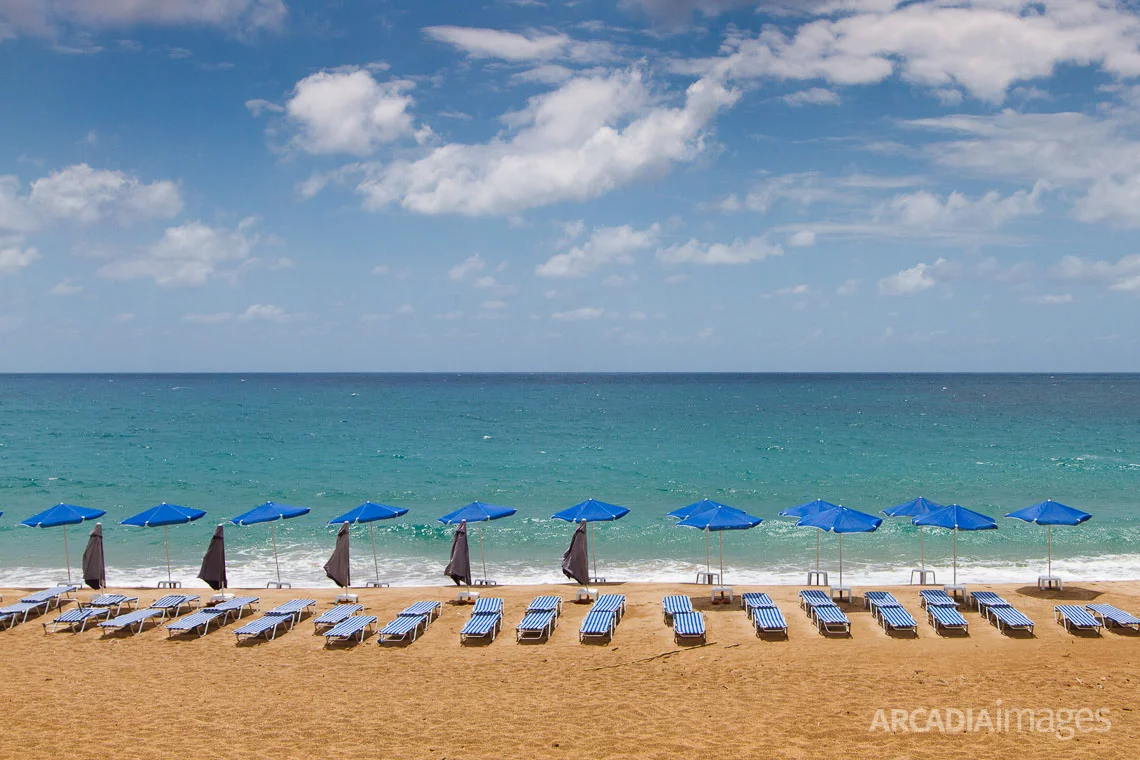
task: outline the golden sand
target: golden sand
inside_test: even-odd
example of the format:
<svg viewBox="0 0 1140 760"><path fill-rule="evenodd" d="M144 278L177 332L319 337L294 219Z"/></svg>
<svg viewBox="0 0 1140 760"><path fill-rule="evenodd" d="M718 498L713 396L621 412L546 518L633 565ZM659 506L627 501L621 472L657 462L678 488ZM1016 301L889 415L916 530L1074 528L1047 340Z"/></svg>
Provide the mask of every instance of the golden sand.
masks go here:
<svg viewBox="0 0 1140 760"><path fill-rule="evenodd" d="M914 586L891 589L920 622L918 638L886 636L865 610L856 588L851 638L820 636L797 606L795 587L763 587L781 607L790 627L789 641L758 640L739 605L710 605L702 586L614 583L603 590L627 595L629 609L611 644L580 645L576 633L588 606L574 604L571 586L503 587L485 593L505 598L504 633L490 645L460 646L459 633L471 607L454 605L452 588L362 590L361 601L383 623L413 600L444 601L442 615L420 639L408 647L380 647L374 637L355 647L325 649L308 618L274 641L235 645L234 622L201 638L168 639L160 626L136 634L104 636L97 630L45 635L40 622L56 616L52 613L0 633L0 758L409 758L768 758L1069 758L1134 756L1140 741L1140 635L1112 631L1098 637L1072 635L1053 622L1053 604L1097 600L1140 613L1140 583L1078 583L1059 596L1011 586L992 586L1038 623L1035 638L1003 635L971 611L969 638L937 637L922 618ZM1047 730L952 732L869 731L880 707L889 720L891 709L971 710L973 724L982 709L1105 710L1110 729L1081 731L1068 741ZM547 644L515 644L513 630L530 598L541 593L558 593L568 600L560 625ZM668 593L688 593L707 618L708 646L678 647L661 618L661 597ZM253 591L265 608L292 597L315 597L326 610L336 590ZM134 591L145 605L162 594L151 589ZM5 604L25 594L20 590L4 590ZM918 713L916 727L925 727L930 714Z"/></svg>

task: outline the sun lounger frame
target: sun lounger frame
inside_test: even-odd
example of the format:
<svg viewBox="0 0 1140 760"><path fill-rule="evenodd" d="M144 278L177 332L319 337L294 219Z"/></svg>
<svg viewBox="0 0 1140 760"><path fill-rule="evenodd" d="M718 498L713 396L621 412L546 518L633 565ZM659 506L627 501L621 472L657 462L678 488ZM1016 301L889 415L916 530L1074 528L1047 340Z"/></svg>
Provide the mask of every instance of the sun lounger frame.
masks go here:
<svg viewBox="0 0 1140 760"><path fill-rule="evenodd" d="M969 623L956 606L941 604L930 604L925 607L929 624L939 634L947 630L960 630L968 635Z"/></svg>
<svg viewBox="0 0 1140 760"><path fill-rule="evenodd" d="M527 612L516 628L516 642L527 640L537 640L542 641L549 640L557 624L558 614L553 610L539 610Z"/></svg>
<svg viewBox="0 0 1140 760"><path fill-rule="evenodd" d="M1035 626L1034 622L1013 606L1007 603L1003 605L997 604L985 604L986 616L998 629L1002 633L1007 633L1011 630L1024 630L1033 635Z"/></svg>
<svg viewBox="0 0 1140 760"><path fill-rule="evenodd" d="M1107 628L1115 627L1127 627L1140 632L1140 618L1112 605L1100 603L1086 605L1086 609Z"/></svg>
<svg viewBox="0 0 1140 760"><path fill-rule="evenodd" d="M687 640L696 639L702 644L707 643L707 635L703 613L697 611L678 611L672 617L674 639L680 645Z"/></svg>
<svg viewBox="0 0 1140 760"><path fill-rule="evenodd" d="M314 634L320 633L322 628L328 630L343 622L364 609L364 604L354 603L352 604L343 604L335 605L320 615L313 619L314 629Z"/></svg>
<svg viewBox="0 0 1140 760"><path fill-rule="evenodd" d="M100 622L96 625L106 633L112 631L130 630L132 626L136 627L133 633L140 633L148 620L156 618L165 619L165 611L159 608L148 607L137 609L117 616L108 620Z"/></svg>
<svg viewBox="0 0 1140 760"><path fill-rule="evenodd" d="M1100 632L1103 624L1084 607L1077 605L1055 605L1054 610L1054 621L1064 627L1067 632L1075 630Z"/></svg>
<svg viewBox="0 0 1140 760"><path fill-rule="evenodd" d="M355 639L362 644L367 633L375 633L378 618L370 616L351 616L338 623L328 630L324 632L326 649L333 641L345 642Z"/></svg>
<svg viewBox="0 0 1140 760"><path fill-rule="evenodd" d="M811 616L820 634L841 633L851 636L850 621L838 606L833 604L811 604Z"/></svg>
<svg viewBox="0 0 1140 760"><path fill-rule="evenodd" d="M617 623L617 614L613 609L599 608L596 603L583 619L579 632L579 640L582 644L588 639L603 639L607 641L612 641Z"/></svg>
<svg viewBox="0 0 1140 760"><path fill-rule="evenodd" d="M67 610L52 621L45 621L43 625L45 633L56 633L62 625L69 631L75 633L85 631L89 622L109 615L110 609L103 607L76 607Z"/></svg>
<svg viewBox="0 0 1140 760"><path fill-rule="evenodd" d="M681 613L693 612L692 602L690 597L686 595L670 595L664 597L662 602L663 620L667 625L672 623L675 615Z"/></svg>

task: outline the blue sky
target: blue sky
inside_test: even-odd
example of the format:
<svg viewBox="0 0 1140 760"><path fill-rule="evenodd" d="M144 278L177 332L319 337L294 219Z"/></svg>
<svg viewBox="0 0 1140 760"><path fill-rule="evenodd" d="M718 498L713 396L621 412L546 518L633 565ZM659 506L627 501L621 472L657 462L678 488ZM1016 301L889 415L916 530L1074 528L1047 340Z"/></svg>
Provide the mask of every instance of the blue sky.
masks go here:
<svg viewBox="0 0 1140 760"><path fill-rule="evenodd" d="M0 371L689 371L1138 371L1140 284L1140 16L1133 6L1108 0L896 2L892 0L633 0L319 3L294 0L0 0Z"/></svg>

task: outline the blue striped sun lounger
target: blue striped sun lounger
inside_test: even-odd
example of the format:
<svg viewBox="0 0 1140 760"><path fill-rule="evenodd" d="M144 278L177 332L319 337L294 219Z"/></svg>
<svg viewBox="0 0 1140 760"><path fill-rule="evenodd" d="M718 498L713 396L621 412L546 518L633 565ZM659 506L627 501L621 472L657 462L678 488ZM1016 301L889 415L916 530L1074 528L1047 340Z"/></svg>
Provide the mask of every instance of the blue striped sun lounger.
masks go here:
<svg viewBox="0 0 1140 760"><path fill-rule="evenodd" d="M47 610L48 602L43 601L41 602L19 602L0 608L0 626L5 627L9 629L18 623L26 622L27 619L32 613L39 614Z"/></svg>
<svg viewBox="0 0 1140 760"><path fill-rule="evenodd" d="M236 597L233 599L222 602L210 608L225 613L227 617L233 613L234 619L240 619L246 611L252 612L259 609L260 599L257 597Z"/></svg>
<svg viewBox="0 0 1140 760"><path fill-rule="evenodd" d="M834 604L829 605L817 604L812 607L812 616L819 632L823 634L832 633L844 633L850 636L850 621L838 606Z"/></svg>
<svg viewBox="0 0 1140 760"><path fill-rule="evenodd" d="M1078 630L1100 632L1102 623L1083 607L1078 605L1058 605L1054 607L1054 621L1062 625L1067 631Z"/></svg>
<svg viewBox="0 0 1140 760"><path fill-rule="evenodd" d="M1032 634L1034 630L1034 622L1017 609L1008 604L1004 606L987 605L986 612L987 616L997 627L999 631L1004 633L1010 630L1025 630Z"/></svg>
<svg viewBox="0 0 1140 760"><path fill-rule="evenodd" d="M773 607L775 606L768 594L757 592L748 592L740 595L741 608L746 610L750 613L752 609L760 607Z"/></svg>
<svg viewBox="0 0 1140 760"><path fill-rule="evenodd" d="M428 615L406 615L402 613L385 625L379 632L378 641L381 645L389 643L414 642L418 636L428 626Z"/></svg>
<svg viewBox="0 0 1140 760"><path fill-rule="evenodd" d="M85 630L89 622L108 616L109 608L89 607L81 608L75 607L64 612L52 621L43 623L45 633L53 633L63 627L72 632L81 632Z"/></svg>
<svg viewBox="0 0 1140 760"><path fill-rule="evenodd" d="M150 609L156 609L162 611L164 617L169 616L176 616L181 613L182 607L186 607L188 610L196 606L199 599L199 595L187 594L172 594L161 597L149 606Z"/></svg>
<svg viewBox="0 0 1140 760"><path fill-rule="evenodd" d="M292 629L295 622L294 613L289 612L282 614L273 614L267 613L261 617L250 621L235 630L234 633L239 643L260 637L264 637L269 640L274 640L280 628Z"/></svg>
<svg viewBox="0 0 1140 760"><path fill-rule="evenodd" d="M82 588L77 584L65 584L33 593L20 599L20 602L35 604L46 602L49 610L54 607L58 607L66 599L70 599L76 591Z"/></svg>
<svg viewBox="0 0 1140 760"><path fill-rule="evenodd" d="M799 604L801 609L811 618L813 614L812 609L817 606L836 606L828 594L819 589L808 589L799 591Z"/></svg>
<svg viewBox="0 0 1140 760"><path fill-rule="evenodd" d="M606 641L612 640L617 621L617 613L611 609L599 609L596 603L582 621L579 632L580 643L584 642L589 639L602 639Z"/></svg>
<svg viewBox="0 0 1140 760"><path fill-rule="evenodd" d="M561 615L563 603L561 596L551 595L546 596L537 596L528 606L526 612L554 612L556 617Z"/></svg>
<svg viewBox="0 0 1140 760"><path fill-rule="evenodd" d="M899 604L880 604L875 607L877 619L885 632L898 631L910 631L917 635L917 623L911 614Z"/></svg>
<svg viewBox="0 0 1140 760"><path fill-rule="evenodd" d="M218 627L224 625L227 620L229 613L216 607L199 610L169 623L165 626L168 633L168 638L175 635L193 632L197 632L200 637L208 632L211 624L216 623Z"/></svg>
<svg viewBox="0 0 1140 760"><path fill-rule="evenodd" d="M376 616L349 616L324 632L326 648L334 642L346 642L354 639L361 644L367 634L375 631L377 620Z"/></svg>
<svg viewBox="0 0 1140 760"><path fill-rule="evenodd" d="M672 621L675 641L679 644L689 640L698 640L702 644L706 643L706 631L704 617L700 611L681 611L673 614Z"/></svg>
<svg viewBox="0 0 1140 760"><path fill-rule="evenodd" d="M626 611L626 596L618 594L605 594L600 595L592 607L592 610L607 610L613 612L615 617L615 625L620 622Z"/></svg>
<svg viewBox="0 0 1140 760"><path fill-rule="evenodd" d="M313 619L314 627L314 633L318 633L323 629L330 629L343 622L365 608L362 604L342 604L334 606L317 617Z"/></svg>
<svg viewBox="0 0 1140 760"><path fill-rule="evenodd" d="M970 601L980 614L986 615L987 609L991 607L1006 607L1011 606L1009 602L999 595L993 592L987 591L973 591L970 596Z"/></svg>
<svg viewBox="0 0 1140 760"><path fill-rule="evenodd" d="M123 607L127 607L129 610L134 608L138 602L138 597L132 597L120 594L102 594L85 601L79 601L79 607L100 607L109 609L114 608L117 615L121 612Z"/></svg>
<svg viewBox="0 0 1140 760"><path fill-rule="evenodd" d="M442 606L440 602L436 601L420 601L409 606L399 613L400 616L413 617L420 616L426 618L425 623L425 629L434 620L439 617L442 611Z"/></svg>
<svg viewBox="0 0 1140 760"><path fill-rule="evenodd" d="M1098 603L1086 605L1086 609L1090 611L1107 629L1114 626L1123 627L1129 627L1140 632L1140 618L1109 604Z"/></svg>
<svg viewBox="0 0 1140 760"><path fill-rule="evenodd" d="M889 592L879 591L867 591L864 595L865 608L869 610L874 614L876 607L881 605L892 606L901 606L897 599Z"/></svg>
<svg viewBox="0 0 1140 760"><path fill-rule="evenodd" d="M545 641L549 639L552 634L557 622L557 614L553 609L543 611L531 611L526 613L516 629L516 641L531 640Z"/></svg>
<svg viewBox="0 0 1140 760"><path fill-rule="evenodd" d="M662 605L664 622L670 625L675 614L692 612L693 609L690 597L682 595L664 596Z"/></svg>
<svg viewBox="0 0 1140 760"><path fill-rule="evenodd" d="M920 605L922 608L939 607L951 607L957 609L958 603L942 589L924 589L919 591L920 599Z"/></svg>
<svg viewBox="0 0 1140 760"><path fill-rule="evenodd" d="M292 620L291 625L299 622L305 613L311 608L316 606L316 600L312 599L292 599L266 612L265 615L282 616L289 616Z"/></svg>
<svg viewBox="0 0 1140 760"><path fill-rule="evenodd" d="M968 634L968 621L961 615L956 606L929 604L925 607L929 623L934 628L935 632L941 634L948 630L957 630Z"/></svg>
<svg viewBox="0 0 1140 760"><path fill-rule="evenodd" d="M751 619L758 637L767 633L781 633L786 639L788 635L788 626L782 613L775 605L769 606L759 606L751 608Z"/></svg>
<svg viewBox="0 0 1140 760"><path fill-rule="evenodd" d="M476 603L470 617L461 630L460 635L461 644L473 639L487 639L492 642L501 630L503 602L502 598L480 598Z"/></svg>
<svg viewBox="0 0 1140 760"><path fill-rule="evenodd" d="M141 631L147 620L154 618L164 618L165 614L162 609L152 608L144 608L119 615L109 620L98 622L98 627L105 633L113 631L130 630L133 626L135 634Z"/></svg>

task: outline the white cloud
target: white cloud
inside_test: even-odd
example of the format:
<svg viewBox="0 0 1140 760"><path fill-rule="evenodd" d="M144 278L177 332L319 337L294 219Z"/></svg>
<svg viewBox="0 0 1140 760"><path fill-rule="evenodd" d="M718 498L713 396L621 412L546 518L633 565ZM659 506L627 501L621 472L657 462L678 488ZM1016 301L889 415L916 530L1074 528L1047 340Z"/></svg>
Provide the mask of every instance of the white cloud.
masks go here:
<svg viewBox="0 0 1140 760"><path fill-rule="evenodd" d="M229 312L216 312L212 313L190 313L183 316L183 321L193 324L206 325L219 324L231 320L234 315Z"/></svg>
<svg viewBox="0 0 1140 760"><path fill-rule="evenodd" d="M23 247L19 241L15 241L0 245L0 276L14 274L24 269L41 257L35 247Z"/></svg>
<svg viewBox="0 0 1140 760"><path fill-rule="evenodd" d="M853 278L847 280L836 289L836 293L843 296L856 294L863 280Z"/></svg>
<svg viewBox="0 0 1140 760"><path fill-rule="evenodd" d="M163 0L156 2L140 0L5 0L0 5L0 41L6 34L13 36L24 34L43 37L56 37L62 28L74 26L93 29L110 28L124 28L139 25L178 26L213 26L238 35L248 34L261 30L278 30L283 26L288 13L284 0Z"/></svg>
<svg viewBox="0 0 1140 760"><path fill-rule="evenodd" d="M285 107L271 101L263 99L252 99L245 101L244 105L254 117L259 117L263 112L282 113L285 111Z"/></svg>
<svg viewBox="0 0 1140 760"><path fill-rule="evenodd" d="M286 115L299 129L293 143L311 154L345 153L364 156L371 153L380 145L413 133L413 120L407 110L414 101L406 92L415 85L406 79L380 83L366 69L323 70L298 81L285 106Z"/></svg>
<svg viewBox="0 0 1140 760"><path fill-rule="evenodd" d="M843 101L837 92L824 88L811 88L806 90L799 91L783 96L782 100L787 104L794 107L808 105L840 105Z"/></svg>
<svg viewBox="0 0 1140 760"><path fill-rule="evenodd" d="M632 264L634 260L633 254L637 251L648 249L657 243L660 233L660 225L656 223L645 229L636 231L631 225L596 228L586 241L566 252L555 255L536 268L536 273L543 277L582 277L603 266L615 263Z"/></svg>
<svg viewBox="0 0 1140 760"><path fill-rule="evenodd" d="M127 324L134 321L136 319L136 315L132 313L120 313L111 319L112 324L119 325Z"/></svg>
<svg viewBox="0 0 1140 760"><path fill-rule="evenodd" d="M800 284L793 286L786 286L775 291L775 294L781 296L790 296L807 295L812 292L810 287L806 284Z"/></svg>
<svg viewBox="0 0 1140 760"><path fill-rule="evenodd" d="M278 306L269 304L253 304L237 318L243 321L262 321L282 324L289 321L291 317L284 309Z"/></svg>
<svg viewBox="0 0 1140 760"><path fill-rule="evenodd" d="M520 33L484 28L453 26L433 26L423 29L425 35L435 40L448 44L465 53L471 58L484 59L491 58L514 62L547 61L557 59L565 59L577 62L596 62L613 58L611 46L604 42L577 41L562 33L545 33L534 30Z"/></svg>
<svg viewBox="0 0 1140 760"><path fill-rule="evenodd" d="M1076 208L1076 215L1081 221L1092 222L1110 221L1128 227L1140 227L1140 173L1119 177L1101 177L1089 189L1086 196L1078 201Z"/></svg>
<svg viewBox="0 0 1140 760"><path fill-rule="evenodd" d="M810 230L801 230L792 234L788 240L788 245L792 247L809 247L815 244L816 240L816 233Z"/></svg>
<svg viewBox="0 0 1140 760"><path fill-rule="evenodd" d="M33 231L55 221L74 221L88 225L109 218L125 224L147 219L174 217L183 206L180 190L176 183L166 180L145 183L138 178L120 171L94 169L84 162L51 173L32 182L28 194L20 196L18 179L12 175L0 176L0 229L22 232Z"/></svg>
<svg viewBox="0 0 1140 760"><path fill-rule="evenodd" d="M605 309L596 307L584 307L567 311L553 313L551 317L556 320L563 321L584 321L597 319L603 317L606 313Z"/></svg>
<svg viewBox="0 0 1140 760"><path fill-rule="evenodd" d="M251 250L259 241L259 235L255 232L256 218L250 217L245 219L233 230L214 228L197 221L166 229L162 238L151 246L140 256L118 259L102 266L98 271L99 276L114 280L152 278L161 286L199 286L216 276L234 273L225 266L246 260Z"/></svg>
<svg viewBox="0 0 1140 760"><path fill-rule="evenodd" d="M940 259L933 265L920 263L908 269L903 270L894 275L881 279L878 284L879 292L885 295L911 295L929 289L935 285L936 281L932 275L932 269L945 263L945 259Z"/></svg>
<svg viewBox="0 0 1140 760"><path fill-rule="evenodd" d="M389 270L389 265L375 265L370 271L371 274L379 276L383 276L388 274Z"/></svg>
<svg viewBox="0 0 1140 760"><path fill-rule="evenodd" d="M1039 181L1030 191L1017 191L1005 197L993 190L974 200L956 191L943 198L924 190L897 196L877 209L875 222L914 231L930 231L989 230L996 229L1019 217L1039 214L1041 210L1036 203L1047 186Z"/></svg>
<svg viewBox="0 0 1140 760"><path fill-rule="evenodd" d="M83 292L83 287L74 283L70 278L61 281L54 286L49 292L51 295L64 296L76 295Z"/></svg>
<svg viewBox="0 0 1140 760"><path fill-rule="evenodd" d="M507 303L504 301L498 300L482 301L480 308L487 311L495 311L502 310L507 308Z"/></svg>
<svg viewBox="0 0 1140 760"><path fill-rule="evenodd" d="M770 257L783 255L783 248L777 244L769 243L765 237L753 237L746 240L738 238L729 244L719 243L703 244L694 238L685 243L658 250L656 255L660 261L669 264L693 263L711 265L737 265L760 261Z"/></svg>
<svg viewBox="0 0 1140 760"><path fill-rule="evenodd" d="M471 255L462 262L452 267L448 272L449 278L453 281L459 282L463 281L472 275L484 270L485 266L485 262L480 255L477 253Z"/></svg>
<svg viewBox="0 0 1140 760"><path fill-rule="evenodd" d="M1041 305L1060 305L1070 303L1074 301L1074 297L1067 292L1062 294L1046 294L1030 299L1031 302Z"/></svg>
<svg viewBox="0 0 1140 760"><path fill-rule="evenodd" d="M1062 258L1050 273L1054 279L1065 281L1101 285L1118 291L1140 291L1140 254L1129 254L1114 262L1088 259L1071 255Z"/></svg>
<svg viewBox="0 0 1140 760"><path fill-rule="evenodd" d="M696 13L709 17L718 15L730 9L751 4L756 0L620 0L619 5L630 10L636 10L649 16L655 21L665 26L674 28L688 25Z"/></svg>
<svg viewBox="0 0 1140 760"><path fill-rule="evenodd" d="M687 89L683 105L676 107L657 106L638 68L600 76L581 76L553 91L530 99L525 110L504 116L513 133L482 144L445 144L414 161L400 160L373 168L358 186L366 208L379 209L394 203L419 214L458 213L474 216L492 214L507 215L557 202L589 200L647 175L663 173L675 163L693 160L706 149L706 128L720 110L734 103L739 95L713 80L700 80Z"/></svg>

